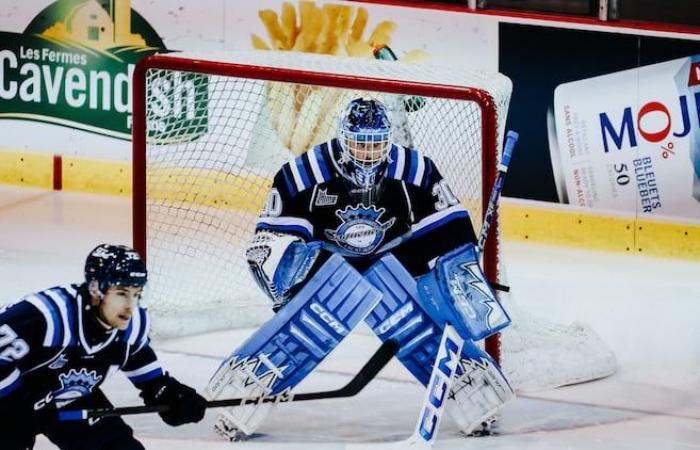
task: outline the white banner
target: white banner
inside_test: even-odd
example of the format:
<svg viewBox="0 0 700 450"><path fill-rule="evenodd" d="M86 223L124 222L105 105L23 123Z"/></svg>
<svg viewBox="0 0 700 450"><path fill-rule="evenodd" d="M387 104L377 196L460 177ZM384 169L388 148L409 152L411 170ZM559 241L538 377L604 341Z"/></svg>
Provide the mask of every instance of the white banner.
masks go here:
<svg viewBox="0 0 700 450"><path fill-rule="evenodd" d="M700 55L697 55L588 79L562 84L555 89L553 112L549 119L550 150L560 195L564 201L578 206L637 212L644 215L660 215L700 219Z"/></svg>

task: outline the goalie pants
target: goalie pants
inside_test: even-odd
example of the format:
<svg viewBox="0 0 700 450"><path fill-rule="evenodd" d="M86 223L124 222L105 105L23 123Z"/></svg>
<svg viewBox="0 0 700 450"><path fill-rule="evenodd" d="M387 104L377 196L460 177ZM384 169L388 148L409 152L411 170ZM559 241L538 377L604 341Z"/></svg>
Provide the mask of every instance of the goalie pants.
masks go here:
<svg viewBox="0 0 700 450"><path fill-rule="evenodd" d="M34 447L36 436L42 434L62 450L145 450L144 446L133 437L133 429L119 417L107 417L95 421L86 420L61 422L53 417L42 422L17 426L10 424L0 424L0 447L4 450L29 450ZM101 390L97 389L93 393L71 403L67 406L72 409L88 409L108 407L113 406Z"/></svg>

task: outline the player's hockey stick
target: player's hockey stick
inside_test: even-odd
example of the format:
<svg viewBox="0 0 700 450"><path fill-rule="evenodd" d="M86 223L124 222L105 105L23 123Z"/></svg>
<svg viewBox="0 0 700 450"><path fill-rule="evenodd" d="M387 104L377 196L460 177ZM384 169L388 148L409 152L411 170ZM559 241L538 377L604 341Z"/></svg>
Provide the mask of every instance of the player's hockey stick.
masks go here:
<svg viewBox="0 0 700 450"><path fill-rule="evenodd" d="M359 393L381 370L393 357L398 352L398 343L392 339L385 341L355 376L344 386L335 390L293 394L283 394L253 398L237 398L208 401L207 408L234 406L257 403L280 402L291 402L351 397ZM81 420L92 418L141 414L168 411L169 405L152 405L150 406L135 406L111 408L103 408L59 411L59 421Z"/></svg>

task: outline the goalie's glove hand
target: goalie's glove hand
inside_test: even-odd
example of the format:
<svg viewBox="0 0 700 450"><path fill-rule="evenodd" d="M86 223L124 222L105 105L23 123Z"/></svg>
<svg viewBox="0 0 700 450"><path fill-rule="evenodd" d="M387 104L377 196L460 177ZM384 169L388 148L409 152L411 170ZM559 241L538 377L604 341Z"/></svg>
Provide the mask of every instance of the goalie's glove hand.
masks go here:
<svg viewBox="0 0 700 450"><path fill-rule="evenodd" d="M149 406L154 405L168 405L170 409L158 413L165 423L171 426L177 426L189 423L195 423L201 421L205 414L207 401L192 388L179 382L167 374L162 377L156 379L148 383L143 389L140 395L144 400L145 405Z"/></svg>

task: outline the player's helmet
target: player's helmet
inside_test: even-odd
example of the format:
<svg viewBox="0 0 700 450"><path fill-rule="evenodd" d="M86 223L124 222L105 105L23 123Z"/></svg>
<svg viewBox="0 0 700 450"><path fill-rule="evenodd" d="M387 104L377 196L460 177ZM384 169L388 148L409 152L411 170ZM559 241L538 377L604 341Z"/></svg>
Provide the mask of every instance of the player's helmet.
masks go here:
<svg viewBox="0 0 700 450"><path fill-rule="evenodd" d="M359 186L369 188L374 184L377 175L383 167L383 163L387 160L391 146L392 126L387 110L383 104L376 100L358 98L351 101L340 116L339 125L339 142L343 152L342 159L348 176Z"/></svg>
<svg viewBox="0 0 700 450"><path fill-rule="evenodd" d="M143 287L147 281L147 271L145 263L137 252L129 247L121 245L101 244L91 251L86 260L85 267L85 280L89 283L95 279L99 284L99 288L100 292L105 293L110 286L114 285Z"/></svg>

